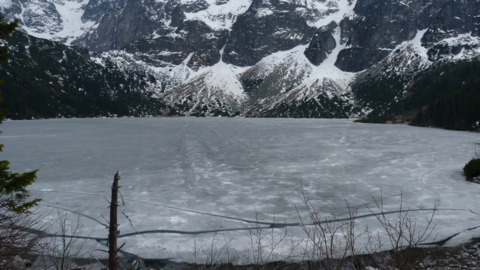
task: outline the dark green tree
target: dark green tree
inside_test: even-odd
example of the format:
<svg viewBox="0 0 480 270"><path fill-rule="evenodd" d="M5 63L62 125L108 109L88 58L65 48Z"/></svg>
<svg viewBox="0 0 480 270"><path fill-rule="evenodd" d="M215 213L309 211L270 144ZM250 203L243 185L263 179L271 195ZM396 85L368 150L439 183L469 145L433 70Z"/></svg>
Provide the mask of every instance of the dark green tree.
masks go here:
<svg viewBox="0 0 480 270"><path fill-rule="evenodd" d="M28 202L29 193L26 188L34 182L36 178L36 174L37 170L20 174L21 173L15 173L9 172L9 161L3 159L0 163L0 209L17 212L26 212L30 208L38 204L41 199L35 199ZM4 16L0 13L0 62L6 62L9 56L8 51L7 40L11 35L17 26L17 20L13 22L9 23L6 22ZM5 118L6 114L6 109L0 107L0 125ZM3 145L0 144L0 153L3 149ZM0 102L3 101L0 90Z"/></svg>

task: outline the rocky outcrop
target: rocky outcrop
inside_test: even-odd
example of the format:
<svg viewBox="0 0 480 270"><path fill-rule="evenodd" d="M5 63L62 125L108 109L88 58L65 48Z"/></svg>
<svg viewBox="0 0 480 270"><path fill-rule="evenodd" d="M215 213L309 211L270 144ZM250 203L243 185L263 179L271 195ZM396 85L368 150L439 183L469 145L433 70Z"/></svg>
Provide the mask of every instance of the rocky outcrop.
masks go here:
<svg viewBox="0 0 480 270"><path fill-rule="evenodd" d="M314 36L311 41L308 47L305 51L305 55L310 62L316 66L318 66L323 62L336 46L336 42L332 34L332 30L337 26L334 22L333 24L320 28Z"/></svg>
<svg viewBox="0 0 480 270"><path fill-rule="evenodd" d="M127 0L123 8L121 2L114 5L108 5L107 7L99 6L106 9L104 14L101 17L98 27L91 33L82 40L75 43L84 46L96 51L103 51L115 49L121 49L130 43L134 41L145 37L159 27L159 25L156 21L152 21L147 15L147 11L146 7L141 0ZM94 14L87 13L86 16L94 17L96 15Z"/></svg>
<svg viewBox="0 0 480 270"><path fill-rule="evenodd" d="M428 29L422 39L422 43L428 46L441 41L441 40L463 34L471 33L472 36L478 37L480 34L480 28L478 27L480 23L480 17L478 16L480 11L480 3L477 1L461 1L445 0L440 7L432 17L431 23L428 27Z"/></svg>
<svg viewBox="0 0 480 270"><path fill-rule="evenodd" d="M480 5L479 1L427 0L394 0L390 1L370 0L213 0L65 0L59 1L7 0L1 8L9 19L19 16L21 28L26 32L70 44L80 45L94 51L91 55L100 64L124 72L132 89L136 87L134 82L139 80L139 91L163 100L181 112L203 115L234 115L241 111L250 116L323 117L343 117L357 112L361 114L373 110L381 111L403 97L404 90L415 73L438 63L474 58L480 54ZM64 56L63 52L44 50L48 58L60 62ZM232 97L232 89L241 93L242 98ZM61 87L46 85L52 89ZM88 61L88 52L83 54Z"/></svg>
<svg viewBox="0 0 480 270"><path fill-rule="evenodd" d="M392 52L389 50L373 49L359 48L349 48L347 49L341 50L334 65L344 71L351 72L358 72L366 69L371 67L376 64L382 60Z"/></svg>
<svg viewBox="0 0 480 270"><path fill-rule="evenodd" d="M316 31L316 29L308 25L304 18L295 12L298 5L289 1L270 0L254 0L247 12L239 16L229 36L229 40L225 50L225 54L224 58L226 62L239 66L250 66L255 64L265 57L275 52L289 50L300 44L307 44Z"/></svg>

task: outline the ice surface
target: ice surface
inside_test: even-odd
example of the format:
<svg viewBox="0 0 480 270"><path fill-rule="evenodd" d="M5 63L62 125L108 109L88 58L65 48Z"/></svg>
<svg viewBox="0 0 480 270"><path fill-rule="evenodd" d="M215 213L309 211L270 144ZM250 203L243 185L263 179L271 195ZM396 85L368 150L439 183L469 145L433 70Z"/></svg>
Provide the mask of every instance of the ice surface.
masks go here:
<svg viewBox="0 0 480 270"><path fill-rule="evenodd" d="M280 257L288 253L289 243L306 238L298 225L297 204L301 217L305 215L302 199L301 181L306 195L326 219L332 211L339 217L347 217L344 199L359 210L359 215L369 214L364 204L372 206L372 196L379 197L382 191L386 211L398 210L402 191L404 207L416 210L409 215L418 218L419 226L425 226L425 217L430 215L434 205L438 208L434 218L438 241L459 233L450 243L466 241L473 236L479 237L479 230L467 230L480 225L478 205L480 198L480 185L465 181L461 168L473 155L474 143L478 143L479 134L399 125L377 125L354 123L350 120L182 118L145 118L141 119L69 119L5 122L0 128L5 132L0 137L0 143L5 144L2 159L10 159L12 172L39 169L38 179L31 187L32 195L43 198L39 211L48 215L47 219L55 219L55 209L70 212L72 217L81 214L85 229L82 235L93 237L104 243L108 233L102 215L108 216L109 207L104 197L109 198L114 172L121 171L120 186L126 204L120 208L132 219L135 231L122 215L120 219L120 243L127 242L123 250L148 258L166 258L191 261L195 242L206 249L216 236L215 246L221 247L227 241L230 247L246 258L249 248L248 227L254 227L256 218L262 227L269 227L271 223L286 223L289 237L276 251ZM357 220L358 229L368 225L371 231L381 230L374 217L364 217ZM274 234L280 236L284 229L273 229ZM90 241L102 248L100 243Z"/></svg>

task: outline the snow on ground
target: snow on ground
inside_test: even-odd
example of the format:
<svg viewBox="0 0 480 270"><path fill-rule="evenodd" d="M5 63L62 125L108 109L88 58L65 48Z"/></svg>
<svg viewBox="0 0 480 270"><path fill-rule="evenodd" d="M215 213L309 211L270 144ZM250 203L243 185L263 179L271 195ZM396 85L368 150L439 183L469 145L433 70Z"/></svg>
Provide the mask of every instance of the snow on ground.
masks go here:
<svg viewBox="0 0 480 270"><path fill-rule="evenodd" d="M428 29L428 28L421 30L417 30L416 36L411 40L403 42L403 43L399 45L396 49L400 48L411 47L423 58L428 59L428 54L427 56L428 49L424 48L421 43L421 40Z"/></svg>
<svg viewBox="0 0 480 270"><path fill-rule="evenodd" d="M221 56L219 62L214 65L210 67L206 67L198 71L196 75L191 77L191 79L186 81L185 84L195 79L200 76L206 77L204 80L209 91L220 91L228 95L238 98L242 99L246 98L242 85L238 78L242 72L249 68L242 67L238 67L230 64L226 64L223 60L224 47L220 51Z"/></svg>
<svg viewBox="0 0 480 270"><path fill-rule="evenodd" d="M309 1L305 1L310 9L319 11L322 16L318 18L314 21L308 21L309 25L318 28L327 25L333 21L339 24L344 17L353 16L355 11L353 11L357 1L355 0L343 0L329 1L325 4L320 1L310 0ZM330 12L335 11L337 12Z"/></svg>
<svg viewBox="0 0 480 270"><path fill-rule="evenodd" d="M256 226L269 227L273 223L286 225L288 236L276 251L279 259L283 259L292 245L306 237L298 225L298 216L305 218L305 208L302 203L302 189L323 218L330 219L332 211L340 218L348 217L344 199L362 215L370 214L366 206L373 207L372 195L379 199L382 193L385 211L399 210L401 193L404 209L413 210L408 214L417 219L420 227L425 226L425 219L437 208L434 218L436 241L461 233L447 244L456 243L480 236L475 228L480 224L478 205L480 197L480 185L465 181L461 168L473 155L474 144L478 142L478 134L398 125L377 125L354 123L349 120L285 119L145 118L141 119L65 119L37 121L10 121L3 124L0 143L5 144L2 159L11 160L11 170L20 172L39 169L38 179L30 188L33 196L42 198L39 213L48 213L47 219L55 220L56 210L67 211L72 218L81 213L85 230L81 235L99 238L99 242L89 241L103 250L107 232L102 215L108 217L108 204L103 197L109 198L114 172L121 171L120 187L126 204L120 208L132 219L134 227L121 215L119 244L126 242L124 250L146 258L167 258L180 261L191 261L196 244L207 252L212 242L219 248L227 244L232 252L236 250L244 262L248 262L250 233L248 229ZM371 231L383 233L380 226L371 215L357 219L357 230L361 231L367 224ZM272 233L277 239L285 232L281 227L262 231ZM297 249L294 254L303 252Z"/></svg>
<svg viewBox="0 0 480 270"><path fill-rule="evenodd" d="M0 11L3 13L5 13L5 9L10 9L13 4L11 0L0 0Z"/></svg>
<svg viewBox="0 0 480 270"><path fill-rule="evenodd" d="M36 1L29 1L25 6L21 3L22 12L18 17L22 23L21 27L30 35L38 37L57 41L61 41L68 45L73 41L83 35L96 26L94 22L90 21L83 21L81 18L84 12L84 6L88 4L89 0L83 0L77 1L73 0L57 1Z"/></svg>
<svg viewBox="0 0 480 270"><path fill-rule="evenodd" d="M318 67L313 65L312 76L305 79L299 87L307 86L307 87L317 82L321 82L325 80L331 80L337 83L342 86L343 90L345 90L348 88L348 84L352 81L357 73L347 72L341 70L337 67L335 65L339 52L345 48L345 44L340 44L341 34L340 27L338 27L333 34L336 43L336 47ZM308 60L305 58L306 62ZM305 57L303 53L303 57Z"/></svg>
<svg viewBox="0 0 480 270"><path fill-rule="evenodd" d="M70 43L83 35L96 25L93 21L83 22L82 20L82 16L84 12L83 7L88 4L89 0L83 0L81 1L61 1L60 3L54 2L56 8L61 17L63 24L63 29L55 35L56 37L67 38L66 45L70 45ZM49 37L47 38L53 39L53 37Z"/></svg>
<svg viewBox="0 0 480 270"><path fill-rule="evenodd" d="M236 0L222 1L220 2L216 0L206 0L209 6L206 10L202 10L198 12L185 13L187 20L197 20L202 21L214 30L220 30L231 29L237 18L240 15L247 11L252 1L253 0Z"/></svg>

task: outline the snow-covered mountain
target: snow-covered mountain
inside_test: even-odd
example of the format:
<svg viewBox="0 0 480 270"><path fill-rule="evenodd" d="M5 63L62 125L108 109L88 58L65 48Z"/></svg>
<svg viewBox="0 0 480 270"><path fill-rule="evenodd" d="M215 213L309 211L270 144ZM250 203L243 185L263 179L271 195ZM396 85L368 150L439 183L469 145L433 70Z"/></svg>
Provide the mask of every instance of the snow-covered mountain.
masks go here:
<svg viewBox="0 0 480 270"><path fill-rule="evenodd" d="M155 83L150 83L148 89L154 96L177 110L178 114L201 115L242 115L258 117L346 117L362 115L373 110L384 110L405 96L413 76L429 68L443 63L475 58L480 55L480 1L424 0L400 0L384 1L362 0L98 0L0 0L0 10L9 19L18 18L21 30L27 34L71 45L89 48L92 61L100 65L106 62L116 63L117 67L127 73L140 70L155 79ZM388 85L381 84L385 81L394 80L402 87L390 90ZM368 93L371 84L384 89L381 93Z"/></svg>

